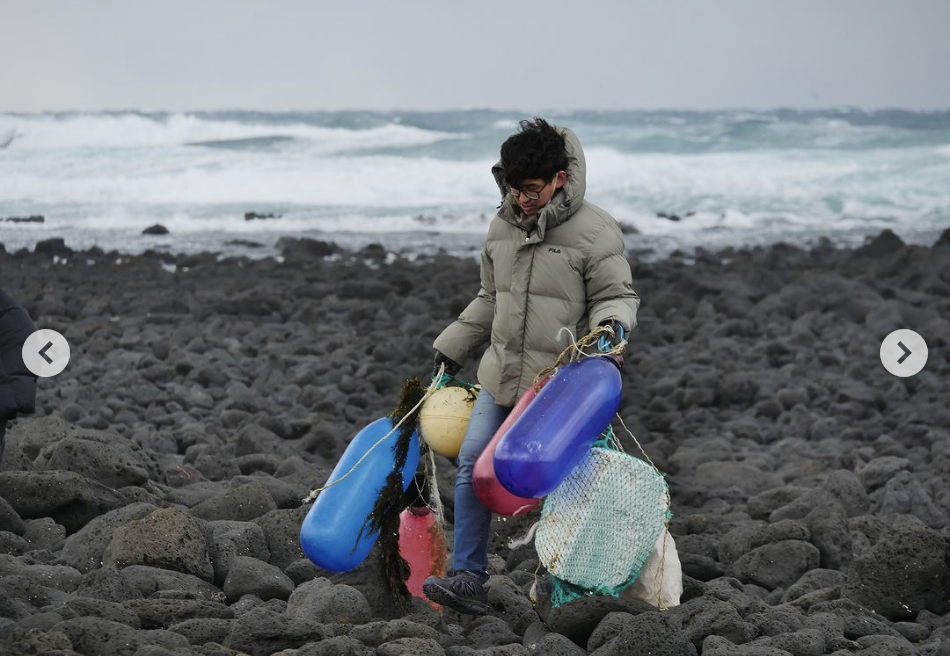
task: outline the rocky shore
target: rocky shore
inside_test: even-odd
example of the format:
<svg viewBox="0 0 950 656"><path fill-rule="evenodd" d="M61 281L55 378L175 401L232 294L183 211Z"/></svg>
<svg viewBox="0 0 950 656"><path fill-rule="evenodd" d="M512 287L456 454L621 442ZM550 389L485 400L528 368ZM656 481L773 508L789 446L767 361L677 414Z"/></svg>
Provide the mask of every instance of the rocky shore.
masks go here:
<svg viewBox="0 0 950 656"><path fill-rule="evenodd" d="M170 654L321 656L372 655L634 655L703 656L950 655L950 235L948 230L932 248L906 245L887 231L853 252L824 243L807 250L787 246L681 254L648 265L632 259L635 287L644 300L623 373L625 389L621 415L670 482L675 516L671 527L685 572L683 604L664 612L624 598L592 597L555 608L528 600L539 563L532 545L510 550L506 541L525 530L533 518L494 519L488 617L440 615L420 600L402 617L395 611L371 559L345 575L321 571L304 558L297 541L307 492L324 482L349 440L362 426L393 409L403 379L430 373L432 340L470 300L479 287L475 262L445 257L405 260L374 247L353 254L316 241L288 240L277 260L70 251L60 240L41 241L35 252L0 252L0 286L27 308L38 325L62 332L73 350L65 372L40 382L37 414L11 423L0 471L0 653L159 656ZM879 362L880 341L897 328L913 328L928 341L930 356L924 371L911 378L895 378ZM453 464L439 459L440 488L451 522Z"/></svg>

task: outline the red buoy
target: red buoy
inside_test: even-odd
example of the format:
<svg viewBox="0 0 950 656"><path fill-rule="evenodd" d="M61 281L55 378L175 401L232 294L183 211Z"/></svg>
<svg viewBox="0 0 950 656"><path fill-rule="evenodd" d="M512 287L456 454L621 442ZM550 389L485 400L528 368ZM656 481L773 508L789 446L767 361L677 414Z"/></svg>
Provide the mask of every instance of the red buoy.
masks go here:
<svg viewBox="0 0 950 656"><path fill-rule="evenodd" d="M495 449L508 430L523 413L542 387L548 382L549 378L545 378L539 384L528 389L519 400L506 419L499 428L477 461L473 471L473 485L476 495L485 507L500 515L517 516L526 514L539 504L540 499L520 497L508 491L499 481L495 473L494 462Z"/></svg>
<svg viewBox="0 0 950 656"><path fill-rule="evenodd" d="M400 515L399 550L401 555L410 565L410 576L406 582L408 590L412 596L425 600L437 610L441 610L441 606L427 599L422 590L423 582L430 576L444 576L446 571L446 558L447 550L445 536L442 527L436 520L435 514L427 507L408 507Z"/></svg>

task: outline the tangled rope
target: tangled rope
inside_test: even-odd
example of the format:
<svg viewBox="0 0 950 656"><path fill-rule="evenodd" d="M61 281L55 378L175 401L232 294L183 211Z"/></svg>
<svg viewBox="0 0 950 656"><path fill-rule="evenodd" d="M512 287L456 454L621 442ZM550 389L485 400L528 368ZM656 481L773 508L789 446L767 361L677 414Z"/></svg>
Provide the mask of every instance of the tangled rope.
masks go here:
<svg viewBox="0 0 950 656"><path fill-rule="evenodd" d="M574 335L568 327L562 327L555 337L560 340L562 333L567 332L572 342L564 349L553 364L541 370L534 379L534 386L538 385L540 381L547 377L560 367L567 363L578 361L586 357L595 357L622 356L627 346L627 340L623 339L615 345L610 351L589 353L584 350L597 342L602 335L615 336L614 330L607 324L596 328L577 341Z"/></svg>

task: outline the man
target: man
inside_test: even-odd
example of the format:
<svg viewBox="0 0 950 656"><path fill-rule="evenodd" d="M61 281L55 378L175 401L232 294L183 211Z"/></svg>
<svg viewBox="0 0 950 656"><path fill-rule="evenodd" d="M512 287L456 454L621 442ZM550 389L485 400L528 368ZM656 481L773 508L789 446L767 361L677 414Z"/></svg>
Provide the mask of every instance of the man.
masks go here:
<svg viewBox="0 0 950 656"><path fill-rule="evenodd" d="M26 311L1 289L0 292L0 459L2 459L7 421L16 418L18 413L33 413L35 409L36 377L25 366L22 357L22 347L27 338L36 331L36 327Z"/></svg>
<svg viewBox="0 0 950 656"><path fill-rule="evenodd" d="M471 480L474 464L519 397L530 387L537 373L551 364L570 341L558 332L566 325L577 338L604 324L612 326L617 344L635 325L639 299L632 287L631 270L623 254L623 236L616 221L604 210L584 200L587 168L580 143L573 132L538 119L521 122L521 130L503 143L500 162L491 169L502 195L502 203L491 225L481 256L481 290L459 317L435 340L436 366L444 363L452 374L485 342L490 342L477 371L482 389L475 404L459 456L455 498L454 575L428 578L423 590L431 600L468 614L487 613L487 595L482 585L488 580L487 546L492 513L476 498ZM609 340L600 346L607 351L614 344Z"/></svg>

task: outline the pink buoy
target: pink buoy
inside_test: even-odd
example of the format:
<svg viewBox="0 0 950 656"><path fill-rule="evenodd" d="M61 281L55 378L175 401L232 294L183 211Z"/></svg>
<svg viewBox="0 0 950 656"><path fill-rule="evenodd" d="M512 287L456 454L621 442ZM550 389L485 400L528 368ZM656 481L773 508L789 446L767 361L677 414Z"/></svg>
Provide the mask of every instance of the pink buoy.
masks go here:
<svg viewBox="0 0 950 656"><path fill-rule="evenodd" d="M445 576L447 551L445 535L432 510L427 507L408 507L400 515L399 550L401 556L407 561L410 567L410 575L406 583L408 590L412 596L425 600L437 610L441 610L441 606L427 599L423 593L422 586L428 576Z"/></svg>
<svg viewBox="0 0 950 656"><path fill-rule="evenodd" d="M540 499L521 497L510 492L500 483L496 475L494 465L494 455L497 446L508 430L523 413L542 387L548 382L549 378L544 378L537 387L533 386L524 393L478 459L473 471L473 484L476 495L485 507L500 515L515 516L527 514L540 503Z"/></svg>

